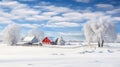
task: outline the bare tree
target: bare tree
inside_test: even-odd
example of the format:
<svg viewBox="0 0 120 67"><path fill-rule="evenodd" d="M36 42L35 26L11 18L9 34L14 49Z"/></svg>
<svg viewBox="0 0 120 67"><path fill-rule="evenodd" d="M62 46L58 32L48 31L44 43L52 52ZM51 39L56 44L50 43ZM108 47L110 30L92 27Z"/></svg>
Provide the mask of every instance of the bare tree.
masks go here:
<svg viewBox="0 0 120 67"><path fill-rule="evenodd" d="M15 45L18 41L20 38L20 29L19 25L15 24L10 24L6 27L5 28L3 31L4 33L3 38L3 42L7 44L8 45Z"/></svg>

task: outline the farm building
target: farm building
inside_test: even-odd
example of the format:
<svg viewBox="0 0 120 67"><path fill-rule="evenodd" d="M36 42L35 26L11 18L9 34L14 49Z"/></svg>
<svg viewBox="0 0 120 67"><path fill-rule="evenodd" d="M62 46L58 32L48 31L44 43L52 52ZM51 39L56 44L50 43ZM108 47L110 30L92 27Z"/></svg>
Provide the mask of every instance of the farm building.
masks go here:
<svg viewBox="0 0 120 67"><path fill-rule="evenodd" d="M65 45L65 42L62 37L58 38L55 40L53 39L55 38L49 37L50 38L46 37L42 40L42 44L55 45Z"/></svg>
<svg viewBox="0 0 120 67"><path fill-rule="evenodd" d="M31 45L35 43L38 43L38 41L36 37L34 36L26 36L22 41L17 43L19 45Z"/></svg>
<svg viewBox="0 0 120 67"><path fill-rule="evenodd" d="M54 43L56 45L57 45L58 39L59 38L57 38Z"/></svg>
<svg viewBox="0 0 120 67"><path fill-rule="evenodd" d="M46 37L42 40L42 44L48 44L48 45L52 44L52 41L47 37Z"/></svg>
<svg viewBox="0 0 120 67"><path fill-rule="evenodd" d="M28 36L24 38L23 41L26 42L30 43L34 43L38 42L37 38L34 36Z"/></svg>

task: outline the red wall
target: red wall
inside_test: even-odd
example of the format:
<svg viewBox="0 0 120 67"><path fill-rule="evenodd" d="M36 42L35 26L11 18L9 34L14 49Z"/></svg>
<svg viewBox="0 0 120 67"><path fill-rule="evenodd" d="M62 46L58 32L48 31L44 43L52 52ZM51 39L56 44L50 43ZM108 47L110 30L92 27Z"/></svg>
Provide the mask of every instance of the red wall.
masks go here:
<svg viewBox="0 0 120 67"><path fill-rule="evenodd" d="M44 44L51 44L51 40L47 37L45 37L42 42Z"/></svg>

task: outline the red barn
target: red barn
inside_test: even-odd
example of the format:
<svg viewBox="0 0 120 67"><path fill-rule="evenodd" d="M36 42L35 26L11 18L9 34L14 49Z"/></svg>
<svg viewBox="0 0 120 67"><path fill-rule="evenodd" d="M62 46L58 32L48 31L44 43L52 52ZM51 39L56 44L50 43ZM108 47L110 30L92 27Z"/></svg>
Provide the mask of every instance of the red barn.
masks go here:
<svg viewBox="0 0 120 67"><path fill-rule="evenodd" d="M45 37L42 41L43 44L51 44L51 40L47 37Z"/></svg>

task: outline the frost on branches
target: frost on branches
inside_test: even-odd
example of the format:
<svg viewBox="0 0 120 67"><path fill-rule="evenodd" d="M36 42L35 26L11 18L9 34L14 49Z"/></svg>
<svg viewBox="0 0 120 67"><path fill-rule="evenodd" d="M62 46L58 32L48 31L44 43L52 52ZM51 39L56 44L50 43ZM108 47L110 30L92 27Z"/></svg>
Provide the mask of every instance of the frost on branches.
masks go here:
<svg viewBox="0 0 120 67"><path fill-rule="evenodd" d="M15 24L9 24L3 31L4 33L3 38L3 42L8 45L15 45L18 41L20 38L20 29L19 25Z"/></svg>
<svg viewBox="0 0 120 67"><path fill-rule="evenodd" d="M84 33L86 40L90 46L90 42L98 42L98 47L103 47L103 43L106 42L115 42L116 40L116 36L115 27L114 23L111 22L106 20L107 19L98 19L98 21L96 20L92 20L88 22L84 25Z"/></svg>
<svg viewBox="0 0 120 67"><path fill-rule="evenodd" d="M39 28L35 28L33 29L28 32L28 36L35 36L40 43L43 39L44 37L44 32L38 29Z"/></svg>
<svg viewBox="0 0 120 67"><path fill-rule="evenodd" d="M58 37L57 45L65 45L65 42L61 36L59 39Z"/></svg>

